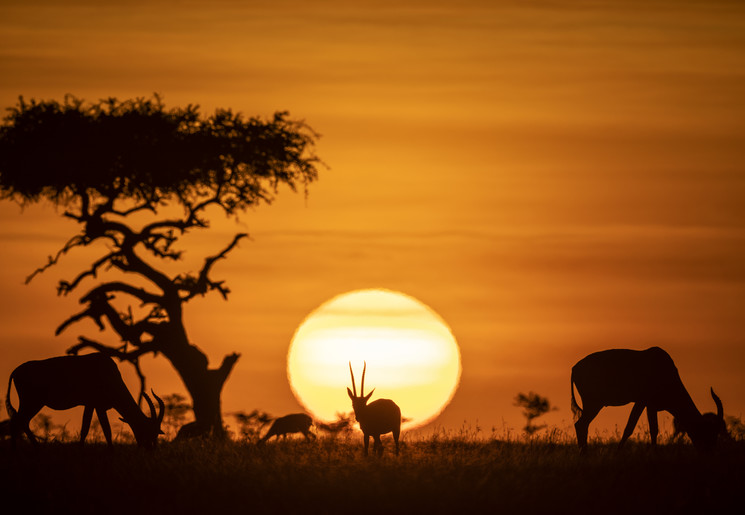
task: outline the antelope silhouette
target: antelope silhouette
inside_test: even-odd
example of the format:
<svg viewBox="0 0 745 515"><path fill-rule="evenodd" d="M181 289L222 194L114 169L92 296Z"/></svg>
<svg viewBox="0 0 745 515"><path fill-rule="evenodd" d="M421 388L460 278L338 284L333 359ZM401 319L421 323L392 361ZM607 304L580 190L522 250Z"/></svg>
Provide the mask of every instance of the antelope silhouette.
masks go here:
<svg viewBox="0 0 745 515"><path fill-rule="evenodd" d="M726 431L721 401L712 388L711 394L717 407L717 413L700 413L683 384L673 360L666 351L657 346L645 350L611 349L590 354L575 364L571 373L571 407L576 418L575 429L579 446L582 451L586 450L589 425L603 407L634 403L630 416L619 444L619 449L631 435L642 412L646 407L652 445L656 445L658 430L657 411L667 411L673 415L683 430L687 433L697 448L711 451L716 445L719 435ZM582 408L577 404L574 391L575 387L583 402Z"/></svg>
<svg viewBox="0 0 745 515"><path fill-rule="evenodd" d="M399 455L399 440L401 421L401 410L391 399L378 399L369 404L367 404L375 389L375 387L368 395L364 395L364 383L366 368L366 361L364 364L359 398L357 395L354 377L350 361L349 365L353 391L347 388L348 395L352 401L355 417L358 422L363 433L364 445L364 454L368 455L369 439L372 435L374 442L374 452L381 457L383 453L383 447L380 436L391 432L395 443L395 454Z"/></svg>
<svg viewBox="0 0 745 515"><path fill-rule="evenodd" d="M296 433L301 433L305 436L306 440L315 439L315 435L309 430L313 422L311 417L304 413L296 413L280 417L274 420L268 431L257 443L262 444L274 436L278 439L281 436L286 439L287 434Z"/></svg>
<svg viewBox="0 0 745 515"><path fill-rule="evenodd" d="M106 411L113 408L121 415L121 419L131 427L138 445L151 448L156 445L158 436L162 433L160 427L165 411L164 402L152 392L159 405L158 413L148 394L143 394L150 408L150 417L144 415L128 390L114 361L109 357L99 353L85 355L65 356L26 362L18 366L10 375L6 400L6 406L11 422L11 437L14 443L23 431L35 445L38 441L29 427L30 420L45 406L57 410L64 410L83 405L84 411L79 442L84 443L89 430L94 409L109 447L112 446L111 430ZM14 409L10 401L11 386L14 382L19 400L18 410Z"/></svg>

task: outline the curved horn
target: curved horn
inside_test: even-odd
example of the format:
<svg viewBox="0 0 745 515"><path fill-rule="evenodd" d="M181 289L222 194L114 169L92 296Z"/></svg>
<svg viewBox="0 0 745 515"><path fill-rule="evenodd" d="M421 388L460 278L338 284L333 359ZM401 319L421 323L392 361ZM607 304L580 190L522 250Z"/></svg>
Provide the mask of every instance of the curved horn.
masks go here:
<svg viewBox="0 0 745 515"><path fill-rule="evenodd" d="M148 405L150 410L150 418L155 418L156 416L155 407L152 401L146 392L143 392L142 394Z"/></svg>
<svg viewBox="0 0 745 515"><path fill-rule="evenodd" d="M159 407L158 415L157 416L157 420L159 425L161 424L165 414L165 406L164 402L159 396L155 394L154 390L151 389L151 393L158 403Z"/></svg>
<svg viewBox="0 0 745 515"><path fill-rule="evenodd" d="M352 382L353 392L354 396L357 397L355 381L352 369L351 362L350 360L349 365L350 373ZM363 377L364 379L364 374Z"/></svg>
<svg viewBox="0 0 745 515"><path fill-rule="evenodd" d="M720 399L715 393L712 387L711 390L711 394L717 407L717 417L721 419L722 421L724 418L723 407L722 403Z"/></svg>
<svg viewBox="0 0 745 515"><path fill-rule="evenodd" d="M361 383L361 391L360 396L363 397L364 397L364 384L366 368L366 361L364 361L363 371Z"/></svg>

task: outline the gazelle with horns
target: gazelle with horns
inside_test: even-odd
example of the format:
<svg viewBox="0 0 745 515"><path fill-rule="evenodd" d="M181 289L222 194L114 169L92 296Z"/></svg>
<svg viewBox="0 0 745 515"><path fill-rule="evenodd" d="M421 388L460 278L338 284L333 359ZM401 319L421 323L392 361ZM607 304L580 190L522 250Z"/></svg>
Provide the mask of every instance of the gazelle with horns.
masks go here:
<svg viewBox="0 0 745 515"><path fill-rule="evenodd" d="M391 399L378 399L369 404L367 404L375 389L371 390L369 394L364 395L364 384L366 368L366 361L364 364L359 397L357 395L354 377L350 361L349 365L353 391L347 388L348 395L351 399L356 419L363 433L364 443L364 454L368 455L369 439L372 435L374 442L374 452L380 457L383 453L383 446L380 438L382 434L392 433L395 444L395 453L399 455L399 440L401 421L401 410Z"/></svg>

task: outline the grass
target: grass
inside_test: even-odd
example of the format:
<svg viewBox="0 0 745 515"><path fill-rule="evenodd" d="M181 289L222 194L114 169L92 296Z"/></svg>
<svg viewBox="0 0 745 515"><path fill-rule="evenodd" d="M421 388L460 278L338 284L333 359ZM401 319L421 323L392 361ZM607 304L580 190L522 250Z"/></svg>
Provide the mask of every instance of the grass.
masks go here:
<svg viewBox="0 0 745 515"><path fill-rule="evenodd" d="M647 443L632 441L619 452L613 442L596 442L584 456L567 438L543 437L528 441L487 438L441 432L405 441L400 457L391 453L392 443L386 440L386 454L381 458L362 456L361 438L321 439L311 442L295 439L259 447L249 443L166 442L150 453L130 445L119 445L111 452L102 444L47 443L34 450L27 444L13 450L7 441L0 446L3 475L0 490L5 501L21 498L36 513L301 513L305 514L440 513L458 513L474 510L487 513L624 513L632 510L638 513L705 512L737 507L742 501L740 491L745 482L745 441L729 441L713 454L702 455L686 444L662 445L653 450Z"/></svg>

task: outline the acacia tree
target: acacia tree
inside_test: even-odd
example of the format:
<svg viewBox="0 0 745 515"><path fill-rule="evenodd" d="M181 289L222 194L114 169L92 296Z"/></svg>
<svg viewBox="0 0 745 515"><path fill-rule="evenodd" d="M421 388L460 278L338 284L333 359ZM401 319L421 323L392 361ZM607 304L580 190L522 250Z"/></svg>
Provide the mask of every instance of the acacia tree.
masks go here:
<svg viewBox="0 0 745 515"><path fill-rule="evenodd" d="M531 391L527 394L521 392L514 398L514 405L523 409L523 415L526 419L526 426L523 428L528 436L547 426L545 424L541 425L534 425L533 420L551 411L559 409L550 404L549 399Z"/></svg>
<svg viewBox="0 0 745 515"><path fill-rule="evenodd" d="M64 210L62 215L77 222L80 228L48 262L30 275L27 280L57 264L64 255L79 247L97 248L97 259L70 280L59 280L57 295L68 295L85 284L89 288L80 299L85 308L60 323L56 335L78 321L91 318L102 332L107 326L117 334L122 345L107 345L84 336L66 352L73 354L88 348L134 364L139 372L139 358L146 354L162 354L177 371L191 397L198 433L224 434L220 405L222 387L240 355L236 353L225 356L218 368L209 368L205 352L189 341L183 318L183 305L196 297L215 291L227 299L229 287L211 277L213 266L230 252L246 234L238 233L218 252L206 258L198 272L167 273L183 255L176 247L181 237L190 231L209 228L208 211L221 210L230 217L262 203L271 203L281 184L307 193L307 185L317 178L318 160L312 151L317 135L303 122L289 119L287 113L277 113L271 119L249 118L222 108L210 116L201 116L198 106L167 109L159 97L121 101L110 99L89 104L68 95L63 101L26 101L21 97L0 125L0 199L9 199L24 205L46 199ZM110 280L91 285L103 271Z"/></svg>

